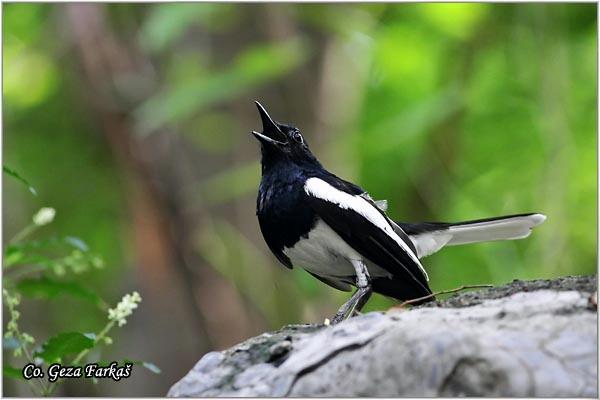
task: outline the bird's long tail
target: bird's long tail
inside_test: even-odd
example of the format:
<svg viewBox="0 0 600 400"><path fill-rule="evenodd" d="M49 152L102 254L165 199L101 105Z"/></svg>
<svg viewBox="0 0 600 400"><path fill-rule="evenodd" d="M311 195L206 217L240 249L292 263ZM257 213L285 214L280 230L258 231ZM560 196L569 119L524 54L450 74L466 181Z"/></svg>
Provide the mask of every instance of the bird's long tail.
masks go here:
<svg viewBox="0 0 600 400"><path fill-rule="evenodd" d="M508 240L525 238L530 235L532 228L545 221L546 216L538 213L531 213L498 217L454 223L418 223L414 224L397 222L396 224L409 236L417 250L417 254L419 258L432 254L447 245L457 245L498 240Z"/></svg>

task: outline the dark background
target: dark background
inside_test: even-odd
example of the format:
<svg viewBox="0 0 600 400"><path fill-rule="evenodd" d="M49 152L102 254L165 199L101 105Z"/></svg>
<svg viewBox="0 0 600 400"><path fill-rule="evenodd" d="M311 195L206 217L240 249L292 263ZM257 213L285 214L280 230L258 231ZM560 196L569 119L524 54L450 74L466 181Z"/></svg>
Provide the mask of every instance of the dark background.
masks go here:
<svg viewBox="0 0 600 400"><path fill-rule="evenodd" d="M85 273L76 278L114 305L126 291L139 290L144 300L125 327L114 330L114 344L94 356L110 359L134 358L155 362L163 371L159 376L136 368L131 379L117 383L72 381L60 387L59 395L163 395L206 351L223 349L248 337L291 323L324 321L349 295L324 286L298 267L290 271L278 265L262 240L255 215L255 196L260 177L258 145L248 132L261 126L253 102L260 99L276 119L299 126L318 158L333 172L366 188L375 199L388 199L390 216L408 221L431 220L453 221L532 211L544 212L549 218L529 239L449 248L424 260L434 291L463 285L592 273L596 270L596 160L597 60L596 5L590 4L302 4L204 4L5 4L3 8L3 93L4 163L28 179L39 193L34 198L18 181L3 177L4 238L11 238L42 205L57 209L56 221L36 232L36 237L71 234L81 238L106 261L106 268ZM41 341L61 330L95 331L105 324L106 315L77 300L61 297L51 300L23 300L21 325ZM28 387L5 378L5 395L29 395ZM366 309L385 309L393 303L382 297L374 297Z"/></svg>

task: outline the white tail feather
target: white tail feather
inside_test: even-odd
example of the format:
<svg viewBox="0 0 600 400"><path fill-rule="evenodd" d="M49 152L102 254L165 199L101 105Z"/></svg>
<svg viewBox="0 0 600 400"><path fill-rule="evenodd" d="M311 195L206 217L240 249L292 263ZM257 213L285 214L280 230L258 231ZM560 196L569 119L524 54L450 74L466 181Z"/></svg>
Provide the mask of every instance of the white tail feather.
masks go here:
<svg viewBox="0 0 600 400"><path fill-rule="evenodd" d="M509 240L525 238L530 235L532 228L544 222L547 216L541 214L531 214L533 215L509 217L502 219L461 225L457 224L437 231L425 232L410 236L417 250L417 254L419 258L427 256L436 252L446 245L457 245L498 240Z"/></svg>
<svg viewBox="0 0 600 400"><path fill-rule="evenodd" d="M508 240L525 238L530 235L532 228L544 222L547 217L542 214L534 214L527 216L520 216L499 220L482 222L465 225L461 225L451 226L446 233L451 233L452 237L446 245L456 245L497 240Z"/></svg>

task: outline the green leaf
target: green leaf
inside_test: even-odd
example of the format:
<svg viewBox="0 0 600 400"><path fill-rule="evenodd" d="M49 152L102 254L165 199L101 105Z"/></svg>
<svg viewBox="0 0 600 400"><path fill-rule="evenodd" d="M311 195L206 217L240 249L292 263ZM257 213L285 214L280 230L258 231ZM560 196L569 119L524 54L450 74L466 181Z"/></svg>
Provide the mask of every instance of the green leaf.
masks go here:
<svg viewBox="0 0 600 400"><path fill-rule="evenodd" d="M232 17L236 15L234 7L226 4L196 3L188 3L186 4L161 4L153 5L140 32L140 42L143 48L151 53L161 51L169 47L172 43L178 39L193 25L201 25L205 28L214 28L226 26L228 21L232 21Z"/></svg>
<svg viewBox="0 0 600 400"><path fill-rule="evenodd" d="M9 267L18 264L38 264L50 267L56 264L60 259L53 259L41 254L34 253L41 250L54 250L58 251L64 249L74 248L84 253L89 253L89 246L80 238L72 236L65 237L55 237L48 239L31 241L9 245L5 251L4 266Z"/></svg>
<svg viewBox="0 0 600 400"><path fill-rule="evenodd" d="M18 263L24 258L25 254L17 246L11 245L6 248L5 253L4 262L4 266L7 267Z"/></svg>
<svg viewBox="0 0 600 400"><path fill-rule="evenodd" d="M31 298L42 298L51 299L63 294L78 298L89 302L98 305L103 303L102 299L92 291L73 281L59 281L45 277L37 279L35 278L22 279L15 287L23 296Z"/></svg>
<svg viewBox="0 0 600 400"><path fill-rule="evenodd" d="M15 368L4 363L3 368L3 376L15 379L24 379L21 369Z"/></svg>
<svg viewBox="0 0 600 400"><path fill-rule="evenodd" d="M4 267L11 267L17 265L40 265L46 267L51 267L57 263L56 261L49 258L45 256L33 254L29 255L21 251L15 251L10 254L11 255L6 257Z"/></svg>
<svg viewBox="0 0 600 400"><path fill-rule="evenodd" d="M18 173L14 170L4 165L3 166L3 172L14 178L22 183L27 186L29 191L34 195L38 195L34 187L29 184L29 182Z"/></svg>
<svg viewBox="0 0 600 400"><path fill-rule="evenodd" d="M53 337L43 344L41 352L37 353L36 356L41 358L48 363L56 362L56 361L69 355L78 353L86 349L92 348L96 342L80 332L64 332Z"/></svg>

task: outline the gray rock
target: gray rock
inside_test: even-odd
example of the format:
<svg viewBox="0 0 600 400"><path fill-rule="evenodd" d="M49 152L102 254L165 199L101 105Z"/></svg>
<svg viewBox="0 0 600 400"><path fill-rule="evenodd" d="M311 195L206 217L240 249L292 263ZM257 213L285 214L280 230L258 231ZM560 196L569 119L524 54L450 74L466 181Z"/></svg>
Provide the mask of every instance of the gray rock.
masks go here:
<svg viewBox="0 0 600 400"><path fill-rule="evenodd" d="M589 298L596 292L596 277L567 277L550 281L517 281L501 287L456 295L447 300L413 308L394 309L361 315L334 326L312 325L294 325L250 339L223 352L212 352L205 355L190 372L170 389L168 396L259 396L263 397L278 396L390 396L442 396L597 397L597 318L596 301Z"/></svg>

